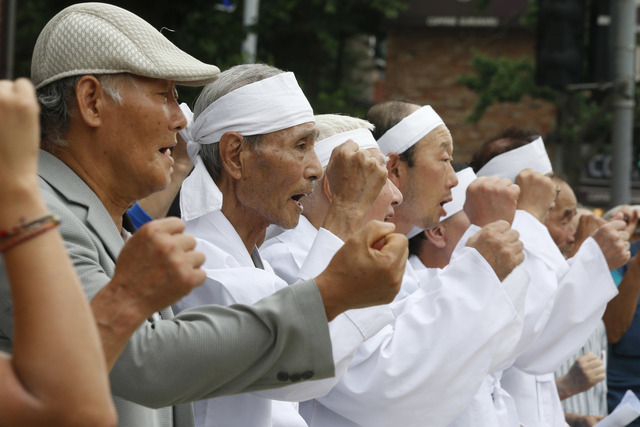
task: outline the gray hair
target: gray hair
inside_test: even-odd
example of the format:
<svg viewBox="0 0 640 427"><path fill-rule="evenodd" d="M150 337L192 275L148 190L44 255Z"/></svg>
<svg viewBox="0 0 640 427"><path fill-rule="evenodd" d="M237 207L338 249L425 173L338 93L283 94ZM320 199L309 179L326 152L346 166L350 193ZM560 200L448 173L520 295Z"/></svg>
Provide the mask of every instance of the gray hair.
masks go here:
<svg viewBox="0 0 640 427"><path fill-rule="evenodd" d="M373 132L375 126L371 123L369 121L354 117L336 114L320 114L314 116L319 133L316 141L316 144L329 137L337 134L363 128Z"/></svg>
<svg viewBox="0 0 640 427"><path fill-rule="evenodd" d="M194 111L194 120L210 105L215 101L225 95L233 91L249 84L269 78L285 72L277 68L264 64L243 64L232 67L221 73L219 77L216 81L205 86L195 102ZM200 155L207 170L214 180L219 179L222 169L222 165L219 153L219 140L214 143L201 145ZM251 135L243 137L243 143L247 142L256 150L264 135Z"/></svg>
<svg viewBox="0 0 640 427"><path fill-rule="evenodd" d="M50 152L67 145L67 141L63 139L63 135L68 131L70 117L74 116L70 108L74 101L75 91L76 86L82 75L63 78L53 82L37 90L37 95L41 110L40 116L41 128L41 147ZM122 99L120 91L120 83L126 78L134 82L130 74L106 74L95 76L108 96L118 104L122 104Z"/></svg>
<svg viewBox="0 0 640 427"><path fill-rule="evenodd" d="M403 119L412 113L417 105L408 102L400 101L385 101L372 107L364 117L375 125L374 138L378 140L389 130L397 124ZM402 153L397 153L400 159L407 162L409 167L414 167L414 157L417 144L414 144Z"/></svg>

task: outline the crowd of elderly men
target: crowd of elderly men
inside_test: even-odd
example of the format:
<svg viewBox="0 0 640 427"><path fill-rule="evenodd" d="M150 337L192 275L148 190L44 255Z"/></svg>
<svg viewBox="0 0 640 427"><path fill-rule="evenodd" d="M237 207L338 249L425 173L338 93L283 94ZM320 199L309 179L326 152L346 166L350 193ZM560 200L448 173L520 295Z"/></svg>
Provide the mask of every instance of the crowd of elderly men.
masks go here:
<svg viewBox="0 0 640 427"><path fill-rule="evenodd" d="M338 114L315 115L293 74L264 64L241 64L223 72L182 52L145 21L120 7L99 3L80 3L60 11L43 29L34 48L31 77L39 105L41 136L37 138L36 97L26 80L0 84L0 108L15 115L18 129L0 131L0 148L23 139L36 164L40 197L52 219L21 224L3 235L25 237L7 241L0 273L0 348L14 367L0 394L0 425L110 425L139 426L565 426L567 420L593 425L600 417L564 414L553 372L583 346L601 323L607 303L618 293L610 272L629 261L629 227L621 215L607 222L583 219L578 234L570 221L576 212L575 197L562 178L554 175L541 137L512 128L481 145L469 169L453 170L453 137L442 119L432 107L391 100L372 107L365 120ZM91 376L61 372L55 359L87 351L81 342L70 342L53 358L23 351L24 343L36 340L28 330L43 328L58 314L43 306L24 317L25 296L19 292L8 255L26 241L51 232L57 227L88 303L60 297L44 304L92 312L75 321L89 325L85 341L95 342L92 368L80 359L69 370L91 370ZM179 189L177 152L185 147L191 162L180 190L180 218L162 218L131 228L132 206L143 213L149 196ZM63 400L53 385L32 401L29 378L35 375L24 360L37 361L35 370L66 389ZM204 86L192 111L178 103L176 85ZM50 394L57 408L55 421L45 408ZM39 281L52 288L59 279L50 275ZM4 158L20 161L16 154L0 151ZM87 391L86 380L97 382L93 391Z"/></svg>

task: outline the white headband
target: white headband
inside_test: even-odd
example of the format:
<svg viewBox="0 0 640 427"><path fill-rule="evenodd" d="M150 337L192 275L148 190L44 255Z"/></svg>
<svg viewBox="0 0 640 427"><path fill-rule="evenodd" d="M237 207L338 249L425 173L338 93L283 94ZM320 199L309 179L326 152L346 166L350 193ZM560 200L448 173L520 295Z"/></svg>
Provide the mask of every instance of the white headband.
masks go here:
<svg viewBox="0 0 640 427"><path fill-rule="evenodd" d="M462 170L456 173L458 180L458 184L452 188L452 201L442 205L446 212L446 216L440 217L440 223L462 210L466 199L466 190L471 182L476 179L476 175L470 167ZM423 229L418 227L413 227L411 231L406 235L409 239L417 235L423 231Z"/></svg>
<svg viewBox="0 0 640 427"><path fill-rule="evenodd" d="M404 152L437 127L445 124L431 106L424 106L403 119L385 133L382 137L378 139L378 144L382 152L386 155L390 153L400 154Z"/></svg>
<svg viewBox="0 0 640 427"><path fill-rule="evenodd" d="M501 154L493 158L488 162L477 172L477 176L497 176L501 178L507 178L514 182L518 174L523 170L530 167L533 171L545 174L552 172L552 167L543 142L542 138L538 137L537 139L528 144Z"/></svg>
<svg viewBox="0 0 640 427"><path fill-rule="evenodd" d="M298 85L293 73L287 72L244 86L225 95L212 103L193 121L193 115L185 103L180 106L188 120L188 126L179 133L187 142L187 150L195 168L182 184L180 201L181 215L184 221L192 220L222 207L222 194L206 169L199 154L200 145L218 143L225 132L234 131L244 136L266 134L309 122L315 122L312 108Z"/></svg>
<svg viewBox="0 0 640 427"><path fill-rule="evenodd" d="M379 148L371 132L365 128L361 128L336 134L315 143L314 148L317 155L324 169L328 165L333 149L342 144L348 140L353 140L358 145L360 149Z"/></svg>
<svg viewBox="0 0 640 427"><path fill-rule="evenodd" d="M452 188L452 201L442 205L446 212L446 215L440 218L440 222L444 221L459 212L463 210L464 205L466 198L466 191L468 187L476 178L476 176L472 168L468 167L456 173L458 180L458 184Z"/></svg>
<svg viewBox="0 0 640 427"><path fill-rule="evenodd" d="M312 108L296 81L294 74L290 72L286 72L241 87L219 98L206 108L195 120L190 131L192 141L202 144L210 144L219 142L224 133L233 131L245 136L266 134L295 126L307 122L315 122Z"/></svg>

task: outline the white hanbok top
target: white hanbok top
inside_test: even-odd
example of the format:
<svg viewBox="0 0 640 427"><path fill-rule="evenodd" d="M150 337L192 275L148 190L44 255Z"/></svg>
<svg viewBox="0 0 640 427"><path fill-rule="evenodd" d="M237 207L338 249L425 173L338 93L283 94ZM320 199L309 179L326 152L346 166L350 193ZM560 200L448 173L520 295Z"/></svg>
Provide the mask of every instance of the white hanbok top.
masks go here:
<svg viewBox="0 0 640 427"><path fill-rule="evenodd" d="M462 246L454 252L452 263L429 282L420 283L421 271L416 272L408 262L404 278L411 281L405 297L391 304L397 319L360 347L346 374L327 395L301 404L301 411L310 426L338 427L343 426L443 426L465 407L487 374L501 365L512 352L519 339L524 298L528 284L528 275L518 268L502 285L486 260L474 249ZM263 245L265 258L274 263L277 271L299 271L298 275L304 279L305 262L287 265L313 236L313 231L305 226L284 232ZM290 256L281 256L289 251Z"/></svg>
<svg viewBox="0 0 640 427"><path fill-rule="evenodd" d="M432 279L440 273L443 269L435 268L429 268L425 266L417 255L413 254L409 256L408 261L419 280L420 283L425 283Z"/></svg>
<svg viewBox="0 0 640 427"><path fill-rule="evenodd" d="M524 427L563 427L567 426L553 373L542 375L532 375L524 372L515 367L511 367L503 373L502 384L512 397L515 403L519 421Z"/></svg>
<svg viewBox="0 0 640 427"><path fill-rule="evenodd" d="M488 376L471 403L449 427L481 426L485 427L523 425L527 427L565 425L564 418L553 376L546 373L551 371L588 339L591 329L596 327L607 303L617 292L612 284L604 256L593 239L589 239L574 260L567 263L550 236L545 226L526 212L518 210L512 227L517 230L524 245L525 259L523 266L532 277L527 296L523 334L510 363ZM589 275L604 282L595 286L586 279ZM527 368L528 374L518 367Z"/></svg>
<svg viewBox="0 0 640 427"><path fill-rule="evenodd" d="M318 256L314 253L311 253L313 244L318 234L329 231L323 229L317 230L306 217L301 216L298 224L294 229L286 230L276 226L270 226L270 234L275 236L264 241L260 248L260 253L269 263L276 274L288 283L294 283L300 280L306 280L315 276L326 268L326 265L321 263L323 259L328 263L327 258ZM405 269L401 288L394 300L399 301L420 288L420 279L413 269ZM341 241L332 248L334 254L342 245ZM327 248L317 246L317 250L323 250Z"/></svg>
<svg viewBox="0 0 640 427"><path fill-rule="evenodd" d="M502 386L514 398L520 422L526 427L548 426L553 427L564 427L566 424L553 373L558 366L585 344L600 322L608 302L618 293L609 271L606 260L595 240L590 238L583 243L578 252L569 262L569 269L559 280L558 290L554 300L554 307L542 333L518 358L512 367L503 372ZM539 372L546 369L546 373Z"/></svg>
<svg viewBox="0 0 640 427"><path fill-rule="evenodd" d="M272 401L278 399L294 401L307 399L326 394L337 380L342 376L359 345L393 320L392 311L386 305L360 310L354 310L336 317L329 325L336 368L336 377L318 381L307 381L277 389L210 399L193 403L196 426L236 426L240 427L307 426L298 413L296 403ZM218 210L187 222L185 233L194 235L197 240L197 249L205 254L206 258L203 268L207 274L206 282L174 305L176 312L192 307L208 304L230 305L236 303L251 304L284 288L288 284L277 276L256 249L249 255L240 237L225 216ZM326 231L318 235L318 245L322 246L327 241L336 240L341 244L341 240Z"/></svg>

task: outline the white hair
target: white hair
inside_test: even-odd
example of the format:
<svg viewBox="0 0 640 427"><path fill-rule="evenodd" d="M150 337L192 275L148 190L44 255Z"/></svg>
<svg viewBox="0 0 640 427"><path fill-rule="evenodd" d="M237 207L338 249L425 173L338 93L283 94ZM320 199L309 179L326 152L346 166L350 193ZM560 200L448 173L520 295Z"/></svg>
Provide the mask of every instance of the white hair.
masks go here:
<svg viewBox="0 0 640 427"><path fill-rule="evenodd" d="M315 115L315 119L319 134L318 133L317 143L329 137L337 134L362 128L368 129L369 131L373 131L375 127L373 124L368 121L359 118L336 114L321 114Z"/></svg>

